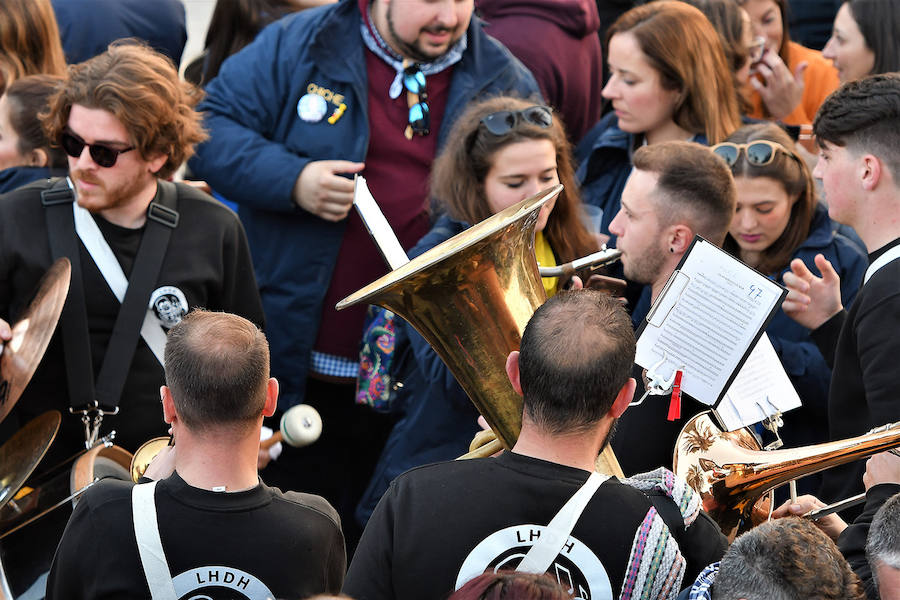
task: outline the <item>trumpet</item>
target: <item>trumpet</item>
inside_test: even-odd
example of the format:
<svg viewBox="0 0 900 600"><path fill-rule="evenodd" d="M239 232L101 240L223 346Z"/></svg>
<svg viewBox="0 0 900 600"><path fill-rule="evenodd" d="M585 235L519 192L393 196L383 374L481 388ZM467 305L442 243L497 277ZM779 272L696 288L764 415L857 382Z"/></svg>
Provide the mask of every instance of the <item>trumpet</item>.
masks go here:
<svg viewBox="0 0 900 600"><path fill-rule="evenodd" d="M685 480L701 496L704 508L719 525L723 532L730 540L753 526L751 514L754 507L763 495L777 487L806 475L815 473L900 446L900 422L876 428L864 435L837 441L798 448L763 451L754 436L746 429L730 432L722 432L713 421L709 412L704 412L689 420L677 438L674 454L674 472Z"/></svg>

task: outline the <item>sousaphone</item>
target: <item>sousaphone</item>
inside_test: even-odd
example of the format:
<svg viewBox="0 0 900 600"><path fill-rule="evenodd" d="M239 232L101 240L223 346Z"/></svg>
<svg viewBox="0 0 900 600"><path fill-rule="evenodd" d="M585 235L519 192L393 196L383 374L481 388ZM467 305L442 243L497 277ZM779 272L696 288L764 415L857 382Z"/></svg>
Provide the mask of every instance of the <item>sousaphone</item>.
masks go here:
<svg viewBox="0 0 900 600"><path fill-rule="evenodd" d="M560 193L564 186L557 185L500 212L435 247L339 302L337 310L361 303L380 305L404 318L428 341L447 366L506 448L513 447L521 428L522 400L514 391L506 376L505 363L509 353L518 349L525 326L534 312L546 299L535 256L534 243L535 227L541 207ZM607 448L601 456L607 464L597 464L602 471L622 476L611 450Z"/></svg>

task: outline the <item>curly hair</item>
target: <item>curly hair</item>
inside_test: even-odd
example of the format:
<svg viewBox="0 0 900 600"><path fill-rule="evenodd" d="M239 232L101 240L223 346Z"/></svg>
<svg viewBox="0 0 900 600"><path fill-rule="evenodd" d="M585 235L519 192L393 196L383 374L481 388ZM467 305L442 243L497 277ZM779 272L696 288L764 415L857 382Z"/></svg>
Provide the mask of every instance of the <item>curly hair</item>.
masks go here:
<svg viewBox="0 0 900 600"><path fill-rule="evenodd" d="M549 128L543 128L520 119L508 133L498 136L482 133L481 120L486 116L499 111L517 111L533 106L533 101L507 96L498 96L472 103L454 125L441 153L434 162L431 177L431 196L455 219L475 224L491 216L484 189L484 181L493 164L494 157L502 149L511 144L533 140L550 140L556 150L557 171L560 183L564 186L548 219L544 232L553 250L564 263L597 251L597 242L581 222L581 200L575 181L571 150L563 125L556 114Z"/></svg>
<svg viewBox="0 0 900 600"><path fill-rule="evenodd" d="M756 167L748 162L745 152L741 152L738 159L731 168L733 176L750 178L765 177L779 182L793 202L787 227L778 239L761 252L761 259L757 268L764 273L776 273L788 265L796 249L808 237L817 202L815 183L807 165L798 155L794 142L782 128L774 124L756 124L742 127L727 138L728 142L744 144L759 140L765 140L778 143L792 154L777 153L770 164ZM723 245L724 249L737 257L740 249L735 239L728 233Z"/></svg>
<svg viewBox="0 0 900 600"><path fill-rule="evenodd" d="M194 152L194 146L208 137L201 124L201 116L194 108L203 94L195 85L179 80L178 73L170 60L142 43L128 40L112 43L106 52L80 64L69 67L68 75L61 89L50 99L48 112L41 115L48 138L56 144L67 127L72 105L77 104L87 108L107 110L121 122L130 135L132 143L146 161L161 154L168 158L156 175L164 179L170 177Z"/></svg>
<svg viewBox="0 0 900 600"><path fill-rule="evenodd" d="M15 80L28 75L39 74L64 75L66 66L58 26L50 0L3 0L0 4L0 93Z"/></svg>

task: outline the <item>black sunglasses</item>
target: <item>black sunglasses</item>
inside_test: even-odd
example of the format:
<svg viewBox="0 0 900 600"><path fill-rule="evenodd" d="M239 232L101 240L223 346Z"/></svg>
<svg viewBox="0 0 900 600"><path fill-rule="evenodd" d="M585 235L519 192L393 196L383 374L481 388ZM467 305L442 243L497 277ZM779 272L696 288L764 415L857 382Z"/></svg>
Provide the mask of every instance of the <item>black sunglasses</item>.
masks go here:
<svg viewBox="0 0 900 600"><path fill-rule="evenodd" d="M496 136L504 135L510 131L516 126L520 119L525 122L535 125L542 128L549 128L552 123L552 111L549 107L541 105L536 105L517 111L499 111L488 115L482 118L481 122L490 133Z"/></svg>
<svg viewBox="0 0 900 600"><path fill-rule="evenodd" d="M430 134L430 115L427 100L426 84L424 75L416 64L405 67L402 79L408 93L409 109L408 121L411 132L421 136Z"/></svg>
<svg viewBox="0 0 900 600"><path fill-rule="evenodd" d="M108 168L112 167L116 164L118 155L135 149L133 146L122 149L116 149L104 144L88 144L78 136L69 131L64 131L60 137L60 144L65 152L71 157L76 158L80 157L85 146L88 147L90 156L95 163L101 167Z"/></svg>
<svg viewBox="0 0 900 600"><path fill-rule="evenodd" d="M712 151L726 162L729 167L733 167L739 159L742 151L746 154L748 163L753 166L765 166L771 164L779 151L799 162L799 158L779 143L767 140L758 140L745 144L738 144L730 142L723 142L712 147Z"/></svg>

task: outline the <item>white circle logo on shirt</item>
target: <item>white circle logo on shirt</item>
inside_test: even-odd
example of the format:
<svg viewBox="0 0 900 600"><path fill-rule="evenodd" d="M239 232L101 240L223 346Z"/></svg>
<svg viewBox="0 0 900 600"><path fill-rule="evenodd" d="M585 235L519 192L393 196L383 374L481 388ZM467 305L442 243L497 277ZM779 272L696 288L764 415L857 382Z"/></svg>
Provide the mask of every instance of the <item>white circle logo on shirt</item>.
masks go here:
<svg viewBox="0 0 900 600"><path fill-rule="evenodd" d="M157 317L164 328L169 329L180 322L184 316L189 312L189 306L187 300L183 292L175 286L164 286L157 289L151 294L149 307Z"/></svg>
<svg viewBox="0 0 900 600"><path fill-rule="evenodd" d="M274 595L265 584L253 575L238 569L222 566L207 566L193 569L183 572L172 579L176 595L181 600L212 600L220 598L229 598L253 600L265 600L274 599Z"/></svg>
<svg viewBox="0 0 900 600"><path fill-rule="evenodd" d="M493 533L476 545L463 562L456 580L455 589L462 587L465 583L487 571L512 570L516 568L546 528L540 525L524 524L509 527ZM611 584L606 570L595 554L584 544L576 538L569 536L564 546L546 572L552 576L569 591L573 598L581 600L609 600L613 598Z"/></svg>

